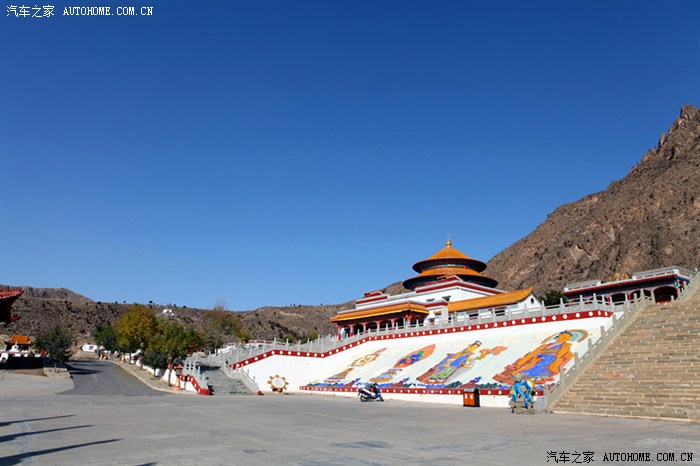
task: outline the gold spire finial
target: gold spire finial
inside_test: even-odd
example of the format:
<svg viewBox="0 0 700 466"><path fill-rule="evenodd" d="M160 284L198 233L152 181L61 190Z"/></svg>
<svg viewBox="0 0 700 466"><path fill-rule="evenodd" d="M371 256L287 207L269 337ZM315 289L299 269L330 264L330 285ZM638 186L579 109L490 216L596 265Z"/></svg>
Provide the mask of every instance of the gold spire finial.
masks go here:
<svg viewBox="0 0 700 466"><path fill-rule="evenodd" d="M446 246L449 247L451 247L452 243L450 239L448 238L446 242Z"/></svg>

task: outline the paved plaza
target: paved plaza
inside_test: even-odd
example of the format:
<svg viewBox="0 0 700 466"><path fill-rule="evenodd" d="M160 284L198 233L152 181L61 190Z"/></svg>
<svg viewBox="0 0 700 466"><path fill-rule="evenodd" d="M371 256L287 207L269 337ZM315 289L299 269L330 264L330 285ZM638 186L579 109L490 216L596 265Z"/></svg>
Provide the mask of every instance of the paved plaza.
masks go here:
<svg viewBox="0 0 700 466"><path fill-rule="evenodd" d="M98 361L79 361L72 364L73 378L58 379L0 371L0 464L101 465L390 465L398 464L455 465L506 465L583 464L586 457L594 464L643 464L638 461L603 461L613 453L649 453L653 464L669 464L656 458L673 458L676 464L700 464L700 425L682 422L565 415L511 415L508 409L467 408L436 404L389 401L382 403L360 403L358 399L315 395L203 396L164 393L149 388L115 364Z"/></svg>

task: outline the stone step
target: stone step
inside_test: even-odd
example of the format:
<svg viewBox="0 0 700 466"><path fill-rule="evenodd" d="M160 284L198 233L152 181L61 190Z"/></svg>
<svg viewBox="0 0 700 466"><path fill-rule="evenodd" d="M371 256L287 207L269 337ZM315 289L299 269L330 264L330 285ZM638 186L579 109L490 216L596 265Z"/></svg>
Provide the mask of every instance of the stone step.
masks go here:
<svg viewBox="0 0 700 466"><path fill-rule="evenodd" d="M554 412L570 412L617 416L628 416L679 419L698 419L700 415L700 325L700 293L695 293L691 301L675 302L661 306L647 306L638 316L608 347L604 353L592 364L553 408Z"/></svg>

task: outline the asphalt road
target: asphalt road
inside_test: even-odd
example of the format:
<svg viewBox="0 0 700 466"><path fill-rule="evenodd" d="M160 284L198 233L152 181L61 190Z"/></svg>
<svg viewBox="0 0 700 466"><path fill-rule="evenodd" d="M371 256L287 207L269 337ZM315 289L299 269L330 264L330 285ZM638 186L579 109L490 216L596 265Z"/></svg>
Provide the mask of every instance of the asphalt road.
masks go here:
<svg viewBox="0 0 700 466"><path fill-rule="evenodd" d="M75 389L64 381L0 372L0 464L6 466L23 463L58 465L295 465L299 466L336 465L554 465L551 455L569 454L567 463L573 463L577 452L580 465L583 451L592 453L592 465L641 464L637 462L603 462L605 453L644 452L655 460L658 454L674 454L676 464L700 464L700 425L690 423L562 415L513 416L507 409L477 409L433 404L390 401L383 403L361 403L358 399L312 395L216 396L155 395L149 388L143 395L132 392L129 373L108 370L98 361L76 364ZM681 454L693 453L692 463L680 463ZM673 464L654 461L645 464Z"/></svg>
<svg viewBox="0 0 700 466"><path fill-rule="evenodd" d="M61 393L67 395L96 396L104 395L121 396L162 396L163 393L152 389L117 365L106 361L90 360L71 361L65 365L72 375L75 388Z"/></svg>

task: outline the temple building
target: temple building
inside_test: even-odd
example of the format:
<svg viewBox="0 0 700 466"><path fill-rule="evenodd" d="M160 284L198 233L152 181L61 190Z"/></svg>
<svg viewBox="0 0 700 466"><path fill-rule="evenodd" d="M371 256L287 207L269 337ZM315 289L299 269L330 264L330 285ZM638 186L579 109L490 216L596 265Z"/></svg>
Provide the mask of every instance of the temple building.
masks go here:
<svg viewBox="0 0 700 466"><path fill-rule="evenodd" d="M5 347L5 351L11 354L11 355L20 356L26 355L30 353L32 344L28 335L17 334L13 334L10 339L4 341Z"/></svg>
<svg viewBox="0 0 700 466"><path fill-rule="evenodd" d="M564 294L570 301L587 300L596 296L606 298L615 303L633 299L642 294L649 297L653 297L657 303L669 301L678 298L680 292L690 281L692 273L683 267L672 266L664 268L633 273L631 277L617 275L608 281L594 280L568 284L564 288Z"/></svg>
<svg viewBox="0 0 700 466"><path fill-rule="evenodd" d="M413 268L417 275L404 281L403 286L411 291L403 294L391 296L379 291L366 292L362 298L357 300L353 309L341 311L330 320L338 326L338 337L341 338L370 330L410 326L431 323L447 322L454 318L475 318L480 310L487 309L505 313L506 309L525 310L542 307L541 303L534 295L531 288L508 292L496 288L498 281L481 273L487 268L483 262L471 258L453 247L449 239L445 247L432 256L414 264Z"/></svg>
<svg viewBox="0 0 700 466"><path fill-rule="evenodd" d="M20 318L12 315L12 306L16 300L18 298L23 294L23 290L8 290L6 291L0 291L0 322L2 323L9 324Z"/></svg>

